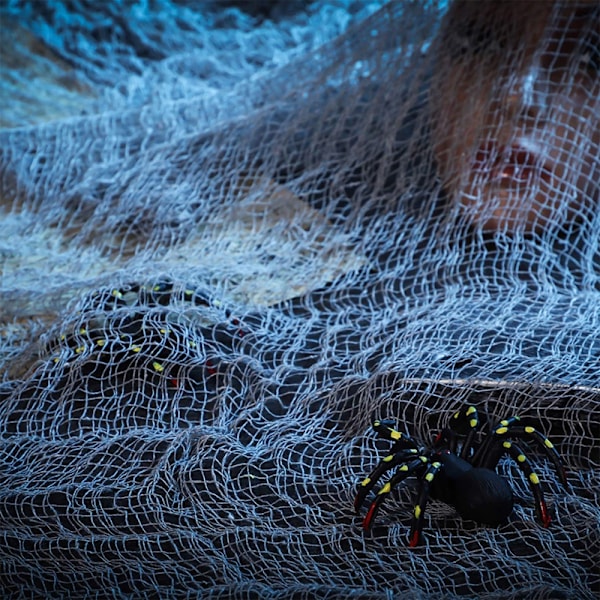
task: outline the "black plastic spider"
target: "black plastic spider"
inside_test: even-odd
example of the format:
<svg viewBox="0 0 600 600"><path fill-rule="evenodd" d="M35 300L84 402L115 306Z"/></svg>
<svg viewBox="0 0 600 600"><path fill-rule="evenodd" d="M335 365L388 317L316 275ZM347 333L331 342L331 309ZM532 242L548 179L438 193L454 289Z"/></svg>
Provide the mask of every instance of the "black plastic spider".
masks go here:
<svg viewBox="0 0 600 600"><path fill-rule="evenodd" d="M378 492L363 521L363 527L369 532L382 503L392 490L410 475L417 475L421 484L414 510L409 541L411 548L420 543L425 509L430 496L454 507L462 518L471 519L486 525L498 525L506 521L513 509L514 497L508 482L494 471L502 455L508 454L526 476L535 499L536 513L543 526L548 527L551 520L538 476L533 471L525 454L512 438L534 441L542 448L553 463L562 484L567 487L566 472L560 457L550 440L532 426L522 424L517 415L501 421L494 427L483 429L477 410L474 406L466 406L454 414L448 426L437 435L432 449L420 448L405 434L394 429L394 422L389 420L376 421L372 426L379 436L394 442L391 451L359 485L354 507L358 513L367 496L384 473L396 469L394 473Z"/></svg>

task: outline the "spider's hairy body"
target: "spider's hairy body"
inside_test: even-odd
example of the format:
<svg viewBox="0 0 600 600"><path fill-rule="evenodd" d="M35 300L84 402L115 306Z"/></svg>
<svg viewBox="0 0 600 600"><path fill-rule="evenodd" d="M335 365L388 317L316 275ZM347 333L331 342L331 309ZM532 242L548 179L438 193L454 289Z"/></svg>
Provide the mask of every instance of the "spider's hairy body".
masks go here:
<svg viewBox="0 0 600 600"><path fill-rule="evenodd" d="M551 442L533 426L523 425L517 416L502 420L496 426L483 429L475 406L467 406L454 414L448 425L436 437L432 448L423 448L416 445L407 434L397 431L390 420L375 421L373 427L379 436L394 442L391 451L359 485L354 505L357 512L382 475L393 470L393 476L380 488L363 521L364 530L369 530L382 503L395 487L412 475L418 478L420 487L414 510L409 545L416 546L420 541L425 509L430 496L454 507L462 518L474 520L482 524L495 526L504 523L513 512L514 498L509 483L494 470L503 454L514 460L521 471L526 477L535 500L536 514L542 525L548 527L551 520L538 476L533 470L525 453L511 438L537 443L554 464L561 482L566 486L566 473L559 455Z"/></svg>

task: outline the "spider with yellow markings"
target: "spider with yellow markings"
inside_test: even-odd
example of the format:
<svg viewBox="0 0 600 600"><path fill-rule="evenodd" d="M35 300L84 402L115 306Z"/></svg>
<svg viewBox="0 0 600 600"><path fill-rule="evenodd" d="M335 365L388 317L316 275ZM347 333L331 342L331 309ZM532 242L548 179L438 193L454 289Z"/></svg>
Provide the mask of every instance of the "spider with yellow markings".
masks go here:
<svg viewBox="0 0 600 600"><path fill-rule="evenodd" d="M534 442L542 449L553 463L562 484L567 487L566 472L561 459L552 442L533 426L524 425L517 415L503 420L493 427L483 427L482 417L474 406L466 406L454 414L449 423L437 436L431 449L419 447L408 435L395 430L393 421L387 420L374 421L373 428L380 437L394 442L390 452L359 485L354 505L357 514L369 493L384 474L394 470L393 475L378 491L363 521L364 530L369 531L382 504L396 486L413 474L419 479L420 487L414 510L408 544L413 547L420 543L425 511L430 496L454 507L462 518L493 526L504 523L513 511L514 497L509 483L494 470L503 455L511 456L525 476L534 497L537 517L544 527L548 527L551 521L539 478L533 470L525 453L513 439Z"/></svg>

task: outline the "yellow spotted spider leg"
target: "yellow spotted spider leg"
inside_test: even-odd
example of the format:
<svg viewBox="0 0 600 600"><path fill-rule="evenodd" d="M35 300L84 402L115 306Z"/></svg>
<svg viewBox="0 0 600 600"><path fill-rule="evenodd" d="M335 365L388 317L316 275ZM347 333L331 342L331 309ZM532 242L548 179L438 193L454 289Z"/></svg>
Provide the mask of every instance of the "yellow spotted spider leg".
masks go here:
<svg viewBox="0 0 600 600"><path fill-rule="evenodd" d="M416 454L418 454L418 450L414 449L407 449L394 454L390 454L383 458L371 473L359 484L357 493L354 504L355 511L358 513L367 495L376 484L383 474L397 466L407 462L408 460L413 459Z"/></svg>
<svg viewBox="0 0 600 600"><path fill-rule="evenodd" d="M455 412L449 424L450 430L453 432L452 437L449 437L449 446L452 452L458 454L461 459L468 459L468 455L472 447L474 437L479 429L480 423L477 409L473 405L468 405L463 408ZM460 453L457 453L457 446L455 434L465 436L461 446ZM438 438L442 439L442 433Z"/></svg>
<svg viewBox="0 0 600 600"><path fill-rule="evenodd" d="M386 419L381 420L376 420L372 426L374 430L380 438L382 438L397 442L404 439L409 437L397 430L393 427L394 421Z"/></svg>
<svg viewBox="0 0 600 600"><path fill-rule="evenodd" d="M502 445L505 452L511 456L525 476L528 482L535 499L536 512L539 519L544 527L548 527L552 521L545 501L541 483L537 475L533 470L525 454L522 449L511 441L504 441Z"/></svg>
<svg viewBox="0 0 600 600"><path fill-rule="evenodd" d="M564 465L560 456L551 441L534 427L532 426L513 425L514 418L502 422L494 431L495 436L502 437L512 437L525 440L531 439L536 442L539 447L543 449L546 454L553 464L560 480L564 487L568 487L566 472Z"/></svg>
<svg viewBox="0 0 600 600"><path fill-rule="evenodd" d="M420 542L423 525L424 515L429 498L431 485L442 466L438 461L429 464L426 472L421 482L421 487L417 502L414 507L414 511L409 538L409 547L416 547Z"/></svg>
<svg viewBox="0 0 600 600"><path fill-rule="evenodd" d="M354 506L357 513L362 505L367 494L374 486L379 478L386 472L399 464L408 460L414 455L419 452L413 442L404 434L398 431L393 426L395 421L383 419L374 421L372 427L379 437L395 442L389 453L375 468L368 477L364 479L358 487L357 495L355 499Z"/></svg>
<svg viewBox="0 0 600 600"><path fill-rule="evenodd" d="M396 486L413 473L424 467L422 466L428 462L427 456L419 456L415 461L401 465L389 481L384 484L371 504L367 513L363 521L363 529L369 531L382 503Z"/></svg>

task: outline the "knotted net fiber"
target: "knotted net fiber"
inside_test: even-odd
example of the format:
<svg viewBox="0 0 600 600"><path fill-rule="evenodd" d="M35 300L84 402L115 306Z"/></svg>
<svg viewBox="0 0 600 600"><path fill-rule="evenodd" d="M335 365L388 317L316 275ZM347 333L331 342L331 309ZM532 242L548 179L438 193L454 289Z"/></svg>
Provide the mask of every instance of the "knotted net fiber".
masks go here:
<svg viewBox="0 0 600 600"><path fill-rule="evenodd" d="M600 341L600 99L599 10L597 2L388 2L200 3L170 0L106 2L10 0L2 4L2 128L0 132L0 583L4 598L471 598L586 599L598 592ZM357 486L391 447L370 429L374 419L389 418L426 448L456 410L470 403L494 422L519 414L549 436L565 461L570 487L565 489L541 448L520 441L542 483L553 521L547 529L536 520L531 489L515 461L503 456L496 469L514 489L515 509L505 524L493 528L459 516L453 508L433 499L427 507L422 545L407 546L419 478L413 476L389 496L369 534L352 508Z"/></svg>

